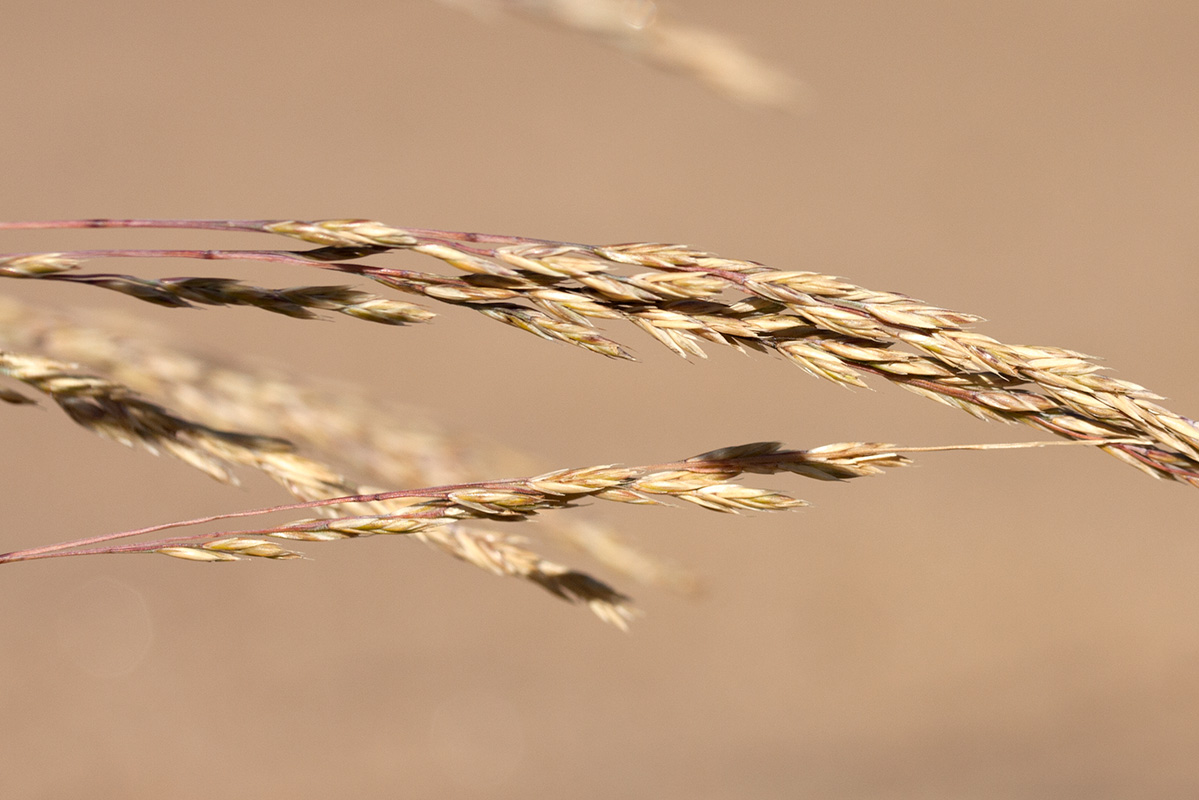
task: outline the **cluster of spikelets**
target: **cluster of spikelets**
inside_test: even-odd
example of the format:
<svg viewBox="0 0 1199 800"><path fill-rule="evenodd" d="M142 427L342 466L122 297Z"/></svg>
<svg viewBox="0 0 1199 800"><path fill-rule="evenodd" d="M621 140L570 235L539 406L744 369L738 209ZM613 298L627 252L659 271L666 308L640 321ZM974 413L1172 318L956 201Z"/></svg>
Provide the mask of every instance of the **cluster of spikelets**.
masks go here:
<svg viewBox="0 0 1199 800"><path fill-rule="evenodd" d="M468 307L500 322L614 358L631 358L627 349L595 328L595 320L628 320L680 355L702 356L705 342L778 353L816 376L846 385L861 386L871 374L982 418L1023 422L1069 439L1088 440L1141 438L1144 443L1103 446L1106 451L1158 476L1194 482L1199 474L1199 427L1156 403L1162 398L1133 383L1101 374L1101 367L1086 355L1056 347L1005 344L968 328L978 317L930 305L900 294L870 290L820 273L780 270L674 245L648 244L593 246L509 237L397 228L362 220L178 223L160 225L274 233L320 245L316 250L93 251L19 255L0 260L0 274L96 284L160 304L244 304L247 286L208 279L144 280L126 276L65 274L87 260L111 255L284 261L366 276L386 286L442 303ZM255 290L256 306L283 314L311 313L297 298L321 296L321 308L344 312L372 304L389 304L387 312L365 318L392 323L424 321L433 316L426 310L356 292L344 306L332 302L342 287L304 287L277 291ZM358 260L390 251L409 251L434 257L468 274L452 276L364 264ZM205 283L209 291L188 295L178 289L188 281ZM142 226L128 221L95 221L94 226Z"/></svg>
<svg viewBox="0 0 1199 800"><path fill-rule="evenodd" d="M289 443L278 438L229 432L192 422L141 397L119 382L79 373L75 368L42 356L19 356L5 351L0 354L0 370L51 396L76 422L106 437L174 455L218 479L233 481L232 466L246 466L261 470L309 502L261 511L316 508L336 515L232 534L225 532L119 545L110 542L178 526L170 524L5 554L0 562L90 554L154 552L195 561L228 561L248 557L287 559L300 556L271 540L327 541L381 534L410 534L493 573L525 578L565 599L586 603L602 618L622 626L632 616L627 597L596 579L541 558L513 537L463 527L462 522L525 519L541 511L568 507L583 497L633 504L656 504L669 497L721 512L783 510L804 505L802 501L777 492L751 488L730 482L741 473L787 472L825 480L842 480L909 463L903 455L884 445L840 444L804 451L783 451L773 442L717 450L681 462L638 467L601 466L557 471L526 479L481 482L401 491L373 492L344 481L324 463L298 454ZM678 574L592 526L577 542L612 566L643 580L678 583ZM60 321L45 323L45 331L61 338L31 335L37 327L22 325L26 345L91 352L104 340L97 329L75 330ZM446 459L432 474L463 472L436 437L413 441L410 433L397 439L415 460ZM0 327L9 332L14 322L28 321L28 313L10 304L0 309ZM124 369L153 376L156 361ZM190 523L262 513L257 511L219 515ZM260 383L252 375L240 374L239 382ZM355 409L350 419L364 416Z"/></svg>
<svg viewBox="0 0 1199 800"><path fill-rule="evenodd" d="M464 307L529 333L613 358L632 357L598 322L629 322L681 356L703 357L709 343L779 355L821 379L861 387L871 375L983 419L1024 423L1072 442L1091 444L1152 475L1199 485L1199 426L1165 408L1142 386L1106 376L1091 358L1063 348L1006 344L969 329L979 318L813 272L780 270L674 245L644 243L600 246L390 226L367 220L201 221L93 220L49 223L10 223L0 228L158 227L271 233L317 245L309 250L94 250L0 256L0 276L89 284L165 306L246 305L303 319L324 310L391 325L425 322L435 315L421 306L340 286L265 289L216 278L151 279L76 271L85 261L113 257L154 257L285 262L356 275L425 300ZM730 448L679 462L641 467L591 467L511 481L458 483L438 488L380 492L347 481L323 462L301 455L286 441L197 423L147 400L119 381L88 375L43 353L0 351L0 371L53 397L78 423L113 438L166 451L221 479L230 479L229 465L249 466L269 474L302 500L331 516L256 531L120 545L108 543L132 532L0 556L7 561L101 552L156 552L197 560L296 557L271 539L319 541L382 533L411 534L497 573L523 576L565 598L587 602L604 618L619 622L629 615L624 596L593 578L541 559L512 538L474 531L461 523L522 518L587 497L640 504L670 497L719 511L780 510L802 504L793 498L731 482L740 473L787 471L825 479L846 479L907 463L899 447L856 443L787 452L772 444ZM450 276L363 262L398 250L430 256L460 271ZM22 395L5 388L0 399L21 403Z"/></svg>

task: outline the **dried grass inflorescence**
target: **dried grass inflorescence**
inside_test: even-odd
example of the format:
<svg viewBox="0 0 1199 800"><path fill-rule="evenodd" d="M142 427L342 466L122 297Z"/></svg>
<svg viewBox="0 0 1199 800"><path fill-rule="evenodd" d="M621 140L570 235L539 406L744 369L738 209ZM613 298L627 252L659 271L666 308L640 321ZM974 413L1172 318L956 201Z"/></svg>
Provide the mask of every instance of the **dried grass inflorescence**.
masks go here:
<svg viewBox="0 0 1199 800"><path fill-rule="evenodd" d="M365 492L367 486L417 486L469 481L522 468L528 458L493 444L450 433L425 419L417 409L376 401L345 385L315 385L310 374L286 374L168 345L162 331L145 327L129 328L127 317L116 329L114 321L82 320L61 310L52 312L0 297L0 348L30 353L60 362L77 362L123 386L121 396L142 395L172 408L175 415L202 421L206 427L263 432L276 448L285 439L295 451L289 458L298 476L320 476L319 493L293 491L311 485L311 480L282 482L303 500ZM609 570L643 584L664 586L685 593L697 591L698 578L686 569L642 550L606 525L578 514L545 518L536 525L550 537L592 557ZM423 538L428 544L489 571L535 580L540 573L510 566L531 564L531 551L515 539L460 524ZM225 480L233 475L221 470L214 475ZM249 459L240 463L253 467L260 460ZM342 474L355 476L353 482L340 478Z"/></svg>
<svg viewBox="0 0 1199 800"><path fill-rule="evenodd" d="M632 359L628 349L596 327L599 320L628 321L682 357L704 357L705 343L778 354L815 376L846 386L863 386L870 375L985 419L1028 424L1076 443L1094 445L1156 477L1199 485L1199 426L1155 403L1158 397L1138 385L1104 376L1091 358L1063 348L1005 344L968 328L979 319L894 293L870 290L822 273L780 270L676 245L643 243L596 246L534 239L389 226L370 220L295 221L83 220L0 224L4 228L183 228L277 234L317 246L307 250L92 250L0 256L0 277L69 282L112 289L157 305L245 305L306 319L321 309L388 324L423 322L435 316L424 308L344 287L255 288L227 279L189 278L162 280L75 272L90 259L156 257L301 264L364 277L395 290L471 310L527 332L617 359ZM464 525L529 519L543 511L565 508L584 497L638 504L673 498L715 511L784 510L804 505L793 497L732 482L740 474L787 472L839 481L907 463L903 447L855 443L789 452L769 442L716 451L679 462L640 467L590 466L507 481L464 481L464 470L442 447L397 445L388 456L364 445L353 462L388 485L435 481L438 469L404 470L436 450L450 486L381 492L348 480L324 459L303 456L285 438L229 430L192 420L144 398L120 380L90 374L46 354L46 340L10 306L0 317L0 371L49 395L80 424L109 437L172 454L223 480L231 480L230 465L244 465L266 472L306 503L269 510L316 508L325 516L273 527L114 545L112 541L197 522L170 524L4 554L0 562L103 553L155 552L197 561L296 558L276 540L325 541L381 534L409 534L493 573L525 578L568 600L585 603L603 619L623 626L632 614L625 596L598 580L544 559L515 538ZM281 417L261 378L214 381L212 368L176 355L146 352L87 336L92 352L83 359L163 393L167 385L188 388L172 398L232 410L225 424L259 432L265 419ZM288 431L315 453L336 454L352 436L338 436L339 446L304 433L326 428L314 419L353 429L356 414L327 404L298 402ZM658 581L670 572L609 536L580 533L577 539L627 572ZM406 250L438 260L461 271L454 276L364 263L361 259ZM163 377L189 363L196 368L186 382ZM22 393L4 388L0 401L29 403ZM224 395L216 385L240 381L249 389ZM202 521L254 515L263 511L218 515Z"/></svg>
<svg viewBox="0 0 1199 800"><path fill-rule="evenodd" d="M789 510L807 503L776 491L752 488L731 481L740 475L786 472L823 480L844 480L873 474L910 463L897 447L882 444L842 443L803 451L783 450L778 443L768 442L724 448L677 462L635 467L604 465L555 471L532 477L406 490L356 494L156 526L1 554L0 563L86 555L156 553L191 561L210 562L234 561L249 557L287 560L302 556L272 540L324 542L383 534L404 534L430 538L452 553L501 575L515 575L526 578L566 600L585 603L603 620L622 627L634 616L627 597L592 577L547 561L509 539L493 535L465 536L454 524L469 520L518 521L548 510L569 508L580 499L591 498L636 505L657 505L666 497L724 513ZM245 531L225 531L116 545L109 542L174 528L281 511L332 507L340 511L362 509L358 515L307 519Z"/></svg>
<svg viewBox="0 0 1199 800"><path fill-rule="evenodd" d="M368 488L348 483L324 464L296 453L289 442L277 438L219 430L187 420L141 397L119 383L79 372L68 365L45 358L0 351L0 371L49 395L76 422L94 432L129 445L140 444L152 452L166 452L220 480L232 483L234 476L228 467L240 465L260 470L287 488L295 496L318 503L322 510L333 515L370 514L380 519L393 509L384 497L362 502L344 497L367 494ZM445 525L432 525L409 532L441 551L493 573L528 580L566 600L585 603L604 620L622 625L631 615L627 597L601 581L541 557L513 536L448 524L457 520L445 519ZM200 561L239 560L244 555L285 560L299 555L272 542L233 535L205 544L202 549L179 546L153 547L153 551ZM54 547L33 549L0 557L1 562L78 553ZM311 540L351 538L330 532L326 535L312 534ZM83 541L99 543L107 537L99 537Z"/></svg>
<svg viewBox="0 0 1199 800"><path fill-rule="evenodd" d="M18 267L20 277L61 279L63 272L90 258L140 255L257 260L304 264L368 277L379 283L438 302L467 307L512 327L614 358L632 359L626 347L597 330L596 320L628 321L680 355L703 357L706 342L778 354L816 376L845 386L863 386L871 375L983 419L1024 423L1071 440L1099 443L1101 449L1154 476L1199 485L1199 425L1157 404L1161 397L1136 384L1101 374L1103 368L1081 353L1057 347L1006 344L970 329L977 316L935 306L897 293L870 290L822 273L778 270L754 262L730 259L679 245L642 243L596 246L525 238L395 227L368 220L197 221L93 220L58 223L14 223L7 227L177 227L274 233L318 245L316 250L96 251L14 255L0 261L0 269ZM392 251L410 251L435 258L467 274L452 276L363 264L359 259Z"/></svg>

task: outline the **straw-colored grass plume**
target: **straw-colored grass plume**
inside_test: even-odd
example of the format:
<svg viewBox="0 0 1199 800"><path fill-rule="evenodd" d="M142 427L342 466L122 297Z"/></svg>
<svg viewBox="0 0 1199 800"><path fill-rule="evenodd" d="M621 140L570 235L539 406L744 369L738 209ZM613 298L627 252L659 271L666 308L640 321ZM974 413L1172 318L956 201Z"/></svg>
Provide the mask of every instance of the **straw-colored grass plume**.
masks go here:
<svg viewBox="0 0 1199 800"><path fill-rule="evenodd" d="M544 339L619 360L632 360L630 349L608 327L625 322L685 358L704 358L708 344L776 355L823 380L855 388L877 378L985 420L1023 423L1072 443L1096 447L1151 475L1199 486L1199 425L1157 404L1160 398L1137 384L1104 375L1094 359L1061 347L1006 344L973 329L980 319L892 292L868 289L832 276L732 259L680 245L641 243L597 246L512 236L396 227L370 220L80 220L0 224L0 228L154 228L257 232L305 242L309 249L84 250L0 255L0 277L100 287L160 306L248 306L305 320L323 311L396 326L432 321L432 309L389 296L399 292L429 304L461 306ZM641 505L671 500L723 512L792 510L805 504L788 494L743 485L740 475L784 473L825 480L847 480L908 464L908 454L940 449L992 449L1001 445L918 448L850 442L796 451L769 442L725 448L682 460L639 466L598 465L502 480L449 436L428 429L370 424L369 404L314 392L281 379L88 328L66 318L0 303L0 372L51 398L78 423L104 436L175 456L221 480L233 481L236 466L260 470L285 487L301 503L144 528L7 553L0 562L99 554L158 553L200 562L297 558L298 552L278 542L321 542L384 534L409 535L490 572L526 579L623 627L632 613L626 596L596 578L545 559L516 537L477 526L527 521L593 499ZM164 279L79 271L90 260L145 257L283 263L367 278L383 288L381 295L341 286L262 288L234 280L199 277ZM546 526L619 572L649 582L688 585L691 578L588 521ZM143 540L155 532L205 522L310 508L322 515L280 525ZM381 261L395 252L434 258L453 273L417 271ZM29 404L27 393L4 386L0 401Z"/></svg>

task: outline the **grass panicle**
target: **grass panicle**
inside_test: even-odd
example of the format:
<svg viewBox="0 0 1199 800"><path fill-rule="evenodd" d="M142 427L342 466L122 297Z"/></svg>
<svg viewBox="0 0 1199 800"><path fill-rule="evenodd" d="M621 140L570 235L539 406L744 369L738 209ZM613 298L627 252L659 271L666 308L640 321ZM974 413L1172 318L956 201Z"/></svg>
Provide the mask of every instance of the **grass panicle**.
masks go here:
<svg viewBox="0 0 1199 800"><path fill-rule="evenodd" d="M350 483L326 465L297 453L287 440L212 428L181 417L116 382L77 371L70 365L36 356L0 351L0 373L22 381L49 396L78 424L98 434L128 445L140 444L153 453L167 453L217 479L234 483L233 466L246 466L265 473L297 497L315 503L329 514L386 514L389 507L382 497L367 505L340 498L364 495L370 488ZM493 573L526 579L567 600L586 603L597 615L610 622L629 619L626 597L598 579L546 559L528 548L519 537L455 524L414 531L415 537L448 554ZM249 539L235 537L207 552L207 560L229 560L247 556L289 559L297 555L270 543L248 544ZM639 566L652 559L630 547ZM38 557L54 548L35 548L24 553ZM174 555L197 557L189 550L175 550Z"/></svg>
<svg viewBox="0 0 1199 800"><path fill-rule="evenodd" d="M122 394L133 392L171 408L177 415L200 421L207 427L262 432L275 440L285 440L308 460L300 463L303 474L324 476L323 491L314 496L359 493L369 486L420 486L479 480L493 474L520 470L530 464L528 456L491 442L452 433L426 419L418 409L378 401L344 384L320 385L305 373L286 373L171 345L163 331L145 326L130 327L128 319L87 320L61 310L51 311L0 297L0 348L34 353L61 362L83 363L88 372L103 375L124 386ZM675 563L649 553L595 518L576 514L538 519L530 523L549 537L591 557L607 569L642 584L663 586L688 594L700 588L697 575ZM429 544L459 557L487 552L470 541L487 532L461 527L453 532L441 532ZM492 572L503 559L494 556L474 562ZM341 475L355 475L355 484L341 479ZM315 495L291 492L305 500ZM498 547L494 535L489 548ZM509 561L517 554L509 547ZM253 459L241 465L254 467Z"/></svg>
<svg viewBox="0 0 1199 800"><path fill-rule="evenodd" d="M632 352L598 324L627 322L682 357L704 358L708 344L778 355L821 379L854 388L878 378L983 419L1027 424L1075 444L1095 446L1151 475L1199 486L1199 425L1157 404L1161 398L1137 384L1106 376L1092 357L1057 347L1006 344L971 329L980 318L816 272L783 270L672 244L637 243L600 246L509 236L397 227L370 220L94 220L0 223L0 229L161 228L272 233L313 246L308 249L161 250L100 249L0 255L0 277L93 286L166 307L248 306L305 320L325 311L392 325L427 322L436 316L428 308L343 286L305 286L268 290L231 279L196 277L161 279L78 271L89 260L151 258L253 261L307 266L365 278L432 303L464 307L528 333L616 359L633 360ZM222 481L234 481L234 467L249 467L269 475L302 502L270 509L230 513L7 553L0 563L81 555L154 552L192 561L299 558L279 541L327 541L383 534L406 534L492 573L523 578L622 627L634 615L627 596L592 576L542 558L520 538L477 526L531 519L588 498L643 505L670 499L721 512L789 510L805 504L792 496L735 482L743 474L791 473L821 480L848 480L910 463L906 454L933 450L1044 446L1044 442L923 448L853 442L797 451L764 442L714 451L681 461L637 467L601 465L503 481L486 480L496 467L474 464L449 437L413 426L379 426L366 404L305 390L291 382L86 328L63 318L0 303L0 372L53 399L75 422L103 436L174 456ZM646 581L688 588L694 578L586 520L546 526L616 571ZM280 525L119 544L111 542L195 523L312 507L321 516ZM375 258L397 252L431 257L457 271L447 275L374 263ZM0 400L17 405L33 402L23 392L3 387ZM433 488L375 490L375 483Z"/></svg>
<svg viewBox="0 0 1199 800"><path fill-rule="evenodd" d="M632 359L624 345L596 330L596 320L628 321L679 355L703 357L705 343L776 353L815 376L846 386L864 386L872 376L983 419L1024 423L1073 441L1139 440L1100 448L1153 476L1199 485L1199 424L1156 403L1161 397L1134 383L1101 374L1103 368L1087 355L1060 347L1006 344L969 328L981 319L892 292L871 290L822 273L774 269L754 262L729 259L680 245L644 243L596 246L517 237L394 227L370 220L272 221L84 220L44 223L10 223L1 227L157 227L270 232L317 245L317 250L109 251L12 255L7 262L21 265L24 277L63 279L62 272L92 258L139 256L238 259L299 263L365 276L390 287L438 302L468 307L506 325L614 358ZM358 259L397 250L429 255L467 274L451 276L358 263ZM413 313L405 321L422 321L430 316Z"/></svg>

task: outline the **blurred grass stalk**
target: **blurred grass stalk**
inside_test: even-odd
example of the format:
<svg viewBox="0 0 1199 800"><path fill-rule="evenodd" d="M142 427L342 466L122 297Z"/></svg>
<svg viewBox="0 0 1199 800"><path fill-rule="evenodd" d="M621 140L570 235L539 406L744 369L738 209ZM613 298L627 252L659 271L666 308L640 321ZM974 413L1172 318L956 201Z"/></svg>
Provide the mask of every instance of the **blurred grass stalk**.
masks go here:
<svg viewBox="0 0 1199 800"><path fill-rule="evenodd" d="M679 22L663 12L657 3L647 0L440 0L444 4L474 12L477 16L491 17L501 12L513 13L579 33L630 54L660 68L690 77L716 92L743 104L802 112L811 102L810 92L800 81L752 54L724 34L704 28Z"/></svg>

